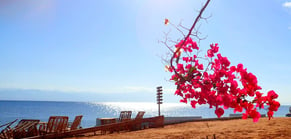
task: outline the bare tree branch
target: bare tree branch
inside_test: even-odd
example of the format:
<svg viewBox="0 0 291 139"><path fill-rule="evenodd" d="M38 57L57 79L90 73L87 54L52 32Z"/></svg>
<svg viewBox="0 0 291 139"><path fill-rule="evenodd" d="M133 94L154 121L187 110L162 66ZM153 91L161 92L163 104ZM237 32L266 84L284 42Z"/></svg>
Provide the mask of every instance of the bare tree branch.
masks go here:
<svg viewBox="0 0 291 139"><path fill-rule="evenodd" d="M211 0L207 0L207 1L199 12L199 13L194 22L188 33L186 37L184 37L184 40L181 46L176 49L176 50L173 54L170 60L170 65L171 67L174 71L176 75L180 76L181 79L185 80L183 76L178 73L175 69L173 63L173 61L178 52L180 52L181 47L182 45L183 46L186 41L192 33L192 32L196 25L199 21L201 18L204 11L208 5L210 1ZM177 65L179 61L179 58L177 58L176 61Z"/></svg>

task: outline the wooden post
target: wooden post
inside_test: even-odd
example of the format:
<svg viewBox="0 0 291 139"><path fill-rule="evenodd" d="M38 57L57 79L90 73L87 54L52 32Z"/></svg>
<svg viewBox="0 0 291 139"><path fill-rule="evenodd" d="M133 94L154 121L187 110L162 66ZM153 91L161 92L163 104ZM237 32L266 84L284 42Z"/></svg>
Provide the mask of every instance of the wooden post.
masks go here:
<svg viewBox="0 0 291 139"><path fill-rule="evenodd" d="M162 96L162 86L158 86L157 89L157 99L158 109L158 113L160 117L160 104L162 104L162 99L163 101Z"/></svg>

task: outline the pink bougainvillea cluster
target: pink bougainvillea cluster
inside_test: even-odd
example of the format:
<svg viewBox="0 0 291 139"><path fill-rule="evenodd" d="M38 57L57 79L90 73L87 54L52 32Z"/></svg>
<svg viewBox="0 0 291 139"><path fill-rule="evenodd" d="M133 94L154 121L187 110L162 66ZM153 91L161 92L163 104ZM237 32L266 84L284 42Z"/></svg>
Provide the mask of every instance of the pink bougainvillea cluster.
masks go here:
<svg viewBox="0 0 291 139"><path fill-rule="evenodd" d="M171 78L177 87L175 94L183 98L179 102L190 103L193 108L196 108L196 105L208 104L210 108L215 108L215 114L220 118L224 113L224 109L233 108L235 112L243 112L243 119L251 117L255 123L261 116L257 110L260 108L264 108L264 105L268 105L268 110L267 114L269 119L273 117L273 113L278 110L280 103L274 99L278 98L278 96L273 90L269 91L265 97L261 91L261 87L258 84L257 77L246 69L242 63L232 67L228 58L223 56L219 53L219 48L218 44L211 44L205 56L199 57L197 52L199 48L196 42L191 39L191 36L182 40L175 45L176 49L173 54L170 65L166 67L172 74Z"/></svg>

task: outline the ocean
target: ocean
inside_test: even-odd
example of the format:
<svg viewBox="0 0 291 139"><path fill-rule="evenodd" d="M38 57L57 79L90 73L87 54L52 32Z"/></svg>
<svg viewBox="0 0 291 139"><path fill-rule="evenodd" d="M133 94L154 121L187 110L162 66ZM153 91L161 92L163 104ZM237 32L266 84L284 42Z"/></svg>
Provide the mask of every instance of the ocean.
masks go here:
<svg viewBox="0 0 291 139"><path fill-rule="evenodd" d="M38 119L42 121L48 121L49 116L69 116L69 121L73 121L76 115L83 115L81 126L84 127L89 127L96 126L96 118L113 117L118 118L121 111L125 110L129 110L133 112L131 117L135 117L138 111L146 111L144 117L152 117L158 115L158 106L156 103L134 102L65 102L43 101L0 101L0 125L4 124L10 121L17 119ZM181 103L165 103L161 105L161 115L164 115L166 117L175 117L198 116L202 116L202 118L215 118L214 109L209 109L209 107L204 105L199 106L195 109L188 105ZM289 111L290 105L282 105L276 113L275 111L274 117L284 117ZM227 117L234 112L232 109L227 109L222 117ZM259 112L263 114L268 112L262 108Z"/></svg>

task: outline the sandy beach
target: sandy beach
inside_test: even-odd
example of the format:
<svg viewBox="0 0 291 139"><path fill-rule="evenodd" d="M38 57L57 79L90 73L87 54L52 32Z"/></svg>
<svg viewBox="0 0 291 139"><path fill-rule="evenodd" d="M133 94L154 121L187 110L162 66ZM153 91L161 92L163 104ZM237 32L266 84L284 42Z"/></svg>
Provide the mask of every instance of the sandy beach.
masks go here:
<svg viewBox="0 0 291 139"><path fill-rule="evenodd" d="M154 128L137 131L116 133L103 135L99 135L93 136L89 134L83 137L74 137L71 139L83 139L88 138L95 139L117 139L115 138L124 139L141 139L145 138L164 139L205 139L207 138L212 139L214 135L218 139L291 139L291 118L283 117L279 118L274 118L269 121L268 118L261 118L258 123L253 123L252 119L246 119L248 120L240 119L220 121L208 121L190 122L178 124L168 125L163 128Z"/></svg>

